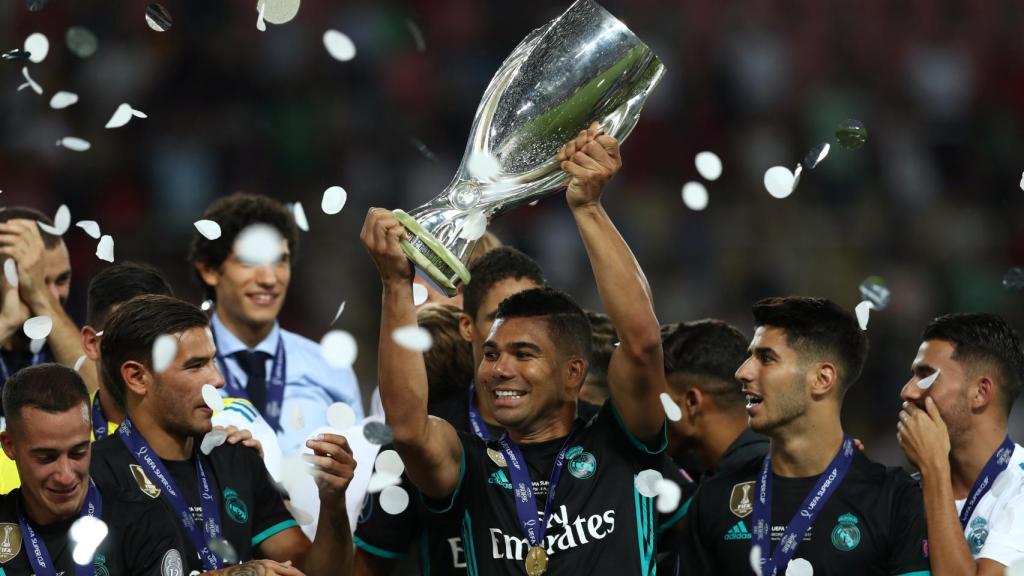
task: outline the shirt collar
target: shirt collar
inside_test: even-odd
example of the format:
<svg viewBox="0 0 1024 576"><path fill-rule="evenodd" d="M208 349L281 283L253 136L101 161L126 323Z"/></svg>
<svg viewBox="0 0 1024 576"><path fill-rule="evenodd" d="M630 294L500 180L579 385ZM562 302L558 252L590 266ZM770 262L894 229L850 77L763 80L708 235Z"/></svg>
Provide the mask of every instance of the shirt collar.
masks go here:
<svg viewBox="0 0 1024 576"><path fill-rule="evenodd" d="M250 350L263 352L272 357L276 354L278 341L281 336L281 330L277 320L268 335L251 350L224 325L215 312L211 318L211 327L214 332L219 354L226 358L239 351Z"/></svg>

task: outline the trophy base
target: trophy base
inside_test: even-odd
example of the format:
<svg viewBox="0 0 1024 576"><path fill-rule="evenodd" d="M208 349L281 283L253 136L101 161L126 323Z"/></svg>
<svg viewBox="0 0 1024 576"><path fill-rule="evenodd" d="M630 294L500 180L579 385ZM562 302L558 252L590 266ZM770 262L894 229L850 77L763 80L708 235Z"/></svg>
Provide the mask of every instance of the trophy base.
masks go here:
<svg viewBox="0 0 1024 576"><path fill-rule="evenodd" d="M392 213L406 229L411 236L411 240L401 240L401 247L406 256L419 268L425 273L450 297L455 296L458 292L457 283L468 283L470 279L470 274L462 262L456 257L440 242L414 219L403 211L395 209Z"/></svg>

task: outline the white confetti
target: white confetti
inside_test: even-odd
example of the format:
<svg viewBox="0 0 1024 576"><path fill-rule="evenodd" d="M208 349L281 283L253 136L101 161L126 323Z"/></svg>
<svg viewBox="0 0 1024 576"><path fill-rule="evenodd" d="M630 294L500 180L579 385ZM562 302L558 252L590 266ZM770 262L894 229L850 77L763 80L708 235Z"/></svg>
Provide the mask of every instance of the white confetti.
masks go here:
<svg viewBox="0 0 1024 576"><path fill-rule="evenodd" d="M107 123L105 128L110 129L123 127L125 125L134 117L143 118L147 118L147 115L139 111L135 110L127 103L123 103L118 106L111 118Z"/></svg>
<svg viewBox="0 0 1024 576"><path fill-rule="evenodd" d="M219 239L222 233L220 225L216 222L212 220L206 220L204 219L194 222L194 226L201 235L208 240L214 240Z"/></svg>
<svg viewBox="0 0 1024 576"><path fill-rule="evenodd" d="M29 349L32 354L36 354L40 353L45 346L47 342L47 338L40 338L38 339L33 339L30 341L30 345Z"/></svg>
<svg viewBox="0 0 1024 576"><path fill-rule="evenodd" d="M25 335L29 338L35 340L40 339L44 339L51 333L53 322L50 316L42 315L33 317L25 321L22 328Z"/></svg>
<svg viewBox="0 0 1024 576"><path fill-rule="evenodd" d="M212 307L213 306L213 302L211 300L207 299L202 302L200 306L200 309L205 312L209 311Z"/></svg>
<svg viewBox="0 0 1024 576"><path fill-rule="evenodd" d="M43 95L43 89L37 82L33 80L29 74L27 67L22 67L22 74L26 81L25 83L20 85L17 89L17 91L21 91L25 88L30 88L39 95Z"/></svg>
<svg viewBox="0 0 1024 576"><path fill-rule="evenodd" d="M206 433L201 443L200 449L204 455L209 455L212 450L225 443L227 436L227 432L222 429L214 429L207 433Z"/></svg>
<svg viewBox="0 0 1024 576"><path fill-rule="evenodd" d="M482 211L473 210L464 220L458 237L471 241L477 240L484 235L488 223L487 218Z"/></svg>
<svg viewBox="0 0 1024 576"><path fill-rule="evenodd" d="M708 206L709 196L706 187L698 182L692 181L686 183L682 188L681 195L683 203L690 209L696 211L702 211Z"/></svg>
<svg viewBox="0 0 1024 576"><path fill-rule="evenodd" d="M170 367L174 360L177 353L177 340L174 336L167 334L162 334L155 339L152 349L152 362L154 371L158 374L162 373Z"/></svg>
<svg viewBox="0 0 1024 576"><path fill-rule="evenodd" d="M326 214L331 215L339 213L345 205L347 200L347 193L345 189L339 186L331 186L324 191L321 204L322 211Z"/></svg>
<svg viewBox="0 0 1024 576"><path fill-rule="evenodd" d="M265 12L266 6L265 2L259 4L257 21L256 26L257 30L262 32L266 31Z"/></svg>
<svg viewBox="0 0 1024 576"><path fill-rule="evenodd" d="M795 188L798 181L796 175L787 168L783 166L775 166L770 168L765 172L764 179L764 186L772 197L780 199L783 199L791 195Z"/></svg>
<svg viewBox="0 0 1024 576"><path fill-rule="evenodd" d="M381 491L379 498L379 503L382 509L387 513L391 515L398 515L407 509L409 502L409 496L407 492L399 486L390 486Z"/></svg>
<svg viewBox="0 0 1024 576"><path fill-rule="evenodd" d="M807 559L799 558L794 558L788 563L785 576L812 576L814 572L813 567Z"/></svg>
<svg viewBox="0 0 1024 576"><path fill-rule="evenodd" d="M355 424L356 419L356 415L353 409L347 404L343 402L334 402L326 409L326 420L329 426L338 430L345 430Z"/></svg>
<svg viewBox="0 0 1024 576"><path fill-rule="evenodd" d="M97 245L96 256L100 259L112 263L114 260L114 243L112 237L109 235L103 235Z"/></svg>
<svg viewBox="0 0 1024 576"><path fill-rule="evenodd" d="M674 421L679 421L682 417L682 413L681 409L678 405L668 393L663 392L659 395L665 413L669 420Z"/></svg>
<svg viewBox="0 0 1024 576"><path fill-rule="evenodd" d="M388 474L393 476L400 477L405 472L405 466L396 450L385 450L379 453L375 461L375 471L384 474Z"/></svg>
<svg viewBox="0 0 1024 576"><path fill-rule="evenodd" d="M283 238L277 228L268 224L256 223L248 226L241 231L236 238L234 245L234 254L244 264L254 266L276 264L280 259L283 252L282 242Z"/></svg>
<svg viewBox="0 0 1024 576"><path fill-rule="evenodd" d="M934 383L937 379L941 373L941 369L935 369L937 370L925 378L918 380L917 385L920 389L925 390L929 389Z"/></svg>
<svg viewBox="0 0 1024 576"><path fill-rule="evenodd" d="M201 393L204 401L209 408L215 413L222 411L224 407L224 398L221 396L216 387L210 384L204 384L201 389Z"/></svg>
<svg viewBox="0 0 1024 576"><path fill-rule="evenodd" d="M369 493L378 493L390 486L395 486L400 484L401 480L400 476L384 473L375 472L371 474L366 490Z"/></svg>
<svg viewBox="0 0 1024 576"><path fill-rule="evenodd" d="M324 335L320 343L322 355L329 365L335 368L345 368L350 367L357 357L357 344L354 338L350 333L340 330L332 330Z"/></svg>
<svg viewBox="0 0 1024 576"><path fill-rule="evenodd" d="M413 284L413 300L414 306L419 306L426 302L429 296L428 288L422 284L417 282Z"/></svg>
<svg viewBox="0 0 1024 576"><path fill-rule="evenodd" d="M74 365L74 369L75 371L79 371L80 369L84 364L87 359L86 355L83 355L79 356Z"/></svg>
<svg viewBox="0 0 1024 576"><path fill-rule="evenodd" d="M30 61L37 64L42 62L48 54L49 48L49 42L46 36L38 32L29 35L24 42L24 50L30 53Z"/></svg>
<svg viewBox="0 0 1024 576"><path fill-rule="evenodd" d="M52 96L49 104L52 109L63 109L77 103L79 98L77 94L65 91L59 91Z"/></svg>
<svg viewBox="0 0 1024 576"><path fill-rule="evenodd" d="M698 171L703 178L709 181L715 181L721 176L723 167L720 159L715 153L708 151L702 151L695 156L695 165Z"/></svg>
<svg viewBox="0 0 1024 576"><path fill-rule="evenodd" d="M1022 173L1022 175L1020 183L1020 187L1023 191L1024 189L1024 173ZM1017 564L1016 562L1015 564Z"/></svg>
<svg viewBox="0 0 1024 576"><path fill-rule="evenodd" d="M91 147L91 143L83 139L76 137L65 137L57 141L57 145L77 152L83 152L89 150Z"/></svg>
<svg viewBox="0 0 1024 576"><path fill-rule="evenodd" d="M860 327L862 331L866 331L868 326L870 315L870 311L874 309L874 306L872 302L866 300L859 303L855 308L855 313Z"/></svg>
<svg viewBox="0 0 1024 576"><path fill-rule="evenodd" d="M331 29L326 31L323 36L323 42L330 56L335 59L343 62L352 60L356 54L356 47L350 38L346 35L336 30Z"/></svg>
<svg viewBox="0 0 1024 576"><path fill-rule="evenodd" d="M58 209L55 215L52 226L41 221L36 222L42 230L47 233L56 236L61 236L70 228L71 217L69 209L66 205L61 205Z"/></svg>
<svg viewBox="0 0 1024 576"><path fill-rule="evenodd" d="M431 334L425 329L415 325L399 327L393 331L392 336L393 341L402 347L415 352L426 352L433 346L433 340Z"/></svg>
<svg viewBox="0 0 1024 576"><path fill-rule="evenodd" d="M423 33L413 20L409 19L406 19L406 25L413 37L418 52L422 53L426 51L426 47Z"/></svg>
<svg viewBox="0 0 1024 576"><path fill-rule="evenodd" d="M680 486L671 480L666 479L662 479L654 483L654 489L657 494L656 503L656 509L663 514L670 514L674 512L678 509L681 499L682 492Z"/></svg>
<svg viewBox="0 0 1024 576"><path fill-rule="evenodd" d="M101 231L97 222L90 220L84 220L76 223L76 226L80 228L91 237L98 240L101 236Z"/></svg>
<svg viewBox="0 0 1024 576"><path fill-rule="evenodd" d="M663 476L661 472L651 469L646 469L637 474L634 481L635 488L643 497L654 498L657 496L656 486L659 481L663 480Z"/></svg>
<svg viewBox="0 0 1024 576"><path fill-rule="evenodd" d="M74 522L69 531L69 537L75 543L72 554L73 560L77 565L84 566L92 563L97 549L106 537L109 530L107 525L100 519L90 516L83 516Z"/></svg>
<svg viewBox="0 0 1024 576"><path fill-rule="evenodd" d="M11 258L9 258L4 261L3 270L6 281L13 287L17 288L19 284L19 279L16 262Z"/></svg>
<svg viewBox="0 0 1024 576"><path fill-rule="evenodd" d="M330 325L334 325L340 317L343 312L345 308L346 302L342 301Z"/></svg>
<svg viewBox="0 0 1024 576"><path fill-rule="evenodd" d="M496 157L486 152L474 152L469 158L467 162L467 168L471 177L475 178L480 181L493 181L500 171L500 164Z"/></svg>
<svg viewBox="0 0 1024 576"><path fill-rule="evenodd" d="M756 576L762 576L761 558L762 559L761 549L759 545L752 545L749 558L750 565Z"/></svg>
<svg viewBox="0 0 1024 576"><path fill-rule="evenodd" d="M293 216L298 227L303 231L308 232L310 228L303 206L300 202L295 202L293 206Z"/></svg>
<svg viewBox="0 0 1024 576"><path fill-rule="evenodd" d="M260 0L257 4L257 9L264 9L264 18L267 23L278 25L286 23L292 20L296 16L301 4L301 0Z"/></svg>

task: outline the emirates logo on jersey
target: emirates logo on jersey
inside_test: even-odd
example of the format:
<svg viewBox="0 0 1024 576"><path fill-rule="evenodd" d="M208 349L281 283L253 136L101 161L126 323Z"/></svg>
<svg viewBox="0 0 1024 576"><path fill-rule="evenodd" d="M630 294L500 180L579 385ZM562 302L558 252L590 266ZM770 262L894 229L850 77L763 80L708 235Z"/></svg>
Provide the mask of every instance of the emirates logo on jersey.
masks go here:
<svg viewBox="0 0 1024 576"><path fill-rule="evenodd" d="M548 555L553 556L559 552L590 544L608 537L615 530L615 509L586 517L580 516L570 519L566 506L562 505L551 516L544 540L544 546ZM523 561L531 546L527 538L505 533L499 528L491 528L489 531L493 558L497 560L503 559L519 561Z"/></svg>

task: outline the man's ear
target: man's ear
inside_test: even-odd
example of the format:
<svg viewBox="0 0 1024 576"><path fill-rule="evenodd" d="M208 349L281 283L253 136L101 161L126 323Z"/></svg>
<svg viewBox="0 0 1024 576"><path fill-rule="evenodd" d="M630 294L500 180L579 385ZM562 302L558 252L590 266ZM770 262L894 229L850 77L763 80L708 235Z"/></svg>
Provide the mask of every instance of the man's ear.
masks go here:
<svg viewBox="0 0 1024 576"><path fill-rule="evenodd" d="M968 399L969 405L972 410L980 409L996 401L996 384L987 376L984 375L977 378L971 384L968 390Z"/></svg>
<svg viewBox="0 0 1024 576"><path fill-rule="evenodd" d="M835 365L830 362L819 362L812 369L811 395L815 397L820 397L830 393L833 389L837 389L839 385L838 378L838 372Z"/></svg>
<svg viewBox="0 0 1024 576"><path fill-rule="evenodd" d="M100 341L96 331L91 325L87 325L82 328L80 335L80 341L84 352L87 357L94 362L99 361L100 351Z"/></svg>
<svg viewBox="0 0 1024 576"><path fill-rule="evenodd" d="M704 410L706 399L702 391L694 386L689 386L683 394L681 406L686 412L689 420L692 422L697 414Z"/></svg>
<svg viewBox="0 0 1024 576"><path fill-rule="evenodd" d="M215 288L219 283L221 277L221 273L219 267L215 268L210 266L204 262L196 262L195 267L203 280L204 283L213 288Z"/></svg>
<svg viewBox="0 0 1024 576"><path fill-rule="evenodd" d="M14 448L13 441L11 437L11 431L6 430L0 433L0 443L6 456L12 461L14 461Z"/></svg>
<svg viewBox="0 0 1024 576"><path fill-rule="evenodd" d="M463 312L459 316L459 332L463 340L472 343L474 331L473 321L468 314Z"/></svg>
<svg viewBox="0 0 1024 576"><path fill-rule="evenodd" d="M585 381L588 369L588 364L583 358L574 356L568 360L566 368L568 375L568 379L571 388L575 388L578 394Z"/></svg>
<svg viewBox="0 0 1024 576"><path fill-rule="evenodd" d="M150 372L143 363L132 360L128 360L122 364L120 372L127 388L126 392L141 396L145 396L152 384L152 378Z"/></svg>

